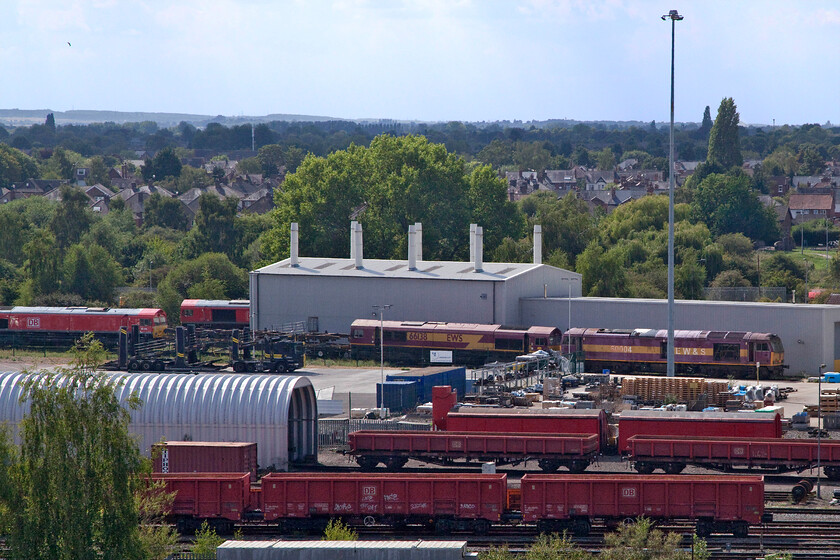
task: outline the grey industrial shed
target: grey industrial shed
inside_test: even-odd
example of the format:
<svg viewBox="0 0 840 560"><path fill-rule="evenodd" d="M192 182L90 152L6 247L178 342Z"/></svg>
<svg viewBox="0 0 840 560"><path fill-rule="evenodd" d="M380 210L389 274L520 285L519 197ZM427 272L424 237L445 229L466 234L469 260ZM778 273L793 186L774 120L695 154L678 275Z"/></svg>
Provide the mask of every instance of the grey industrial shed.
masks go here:
<svg viewBox="0 0 840 560"><path fill-rule="evenodd" d="M407 260L383 260L365 259L360 269L352 259L300 258L296 267L287 259L250 272L251 326L256 329L276 329L290 323L307 321L321 331L348 333L350 325L355 319L374 317L373 306L388 304L393 306L385 312L385 320L434 321L522 325L519 299L530 297L580 296L580 274L547 265L527 263L484 263L478 272L473 262L436 261L418 261L412 270Z"/></svg>
<svg viewBox="0 0 840 560"><path fill-rule="evenodd" d="M821 364L826 364L827 369L840 371L840 306L800 304L678 300L674 303L676 329L769 332L779 335L785 348L785 362L790 366L789 373L816 375ZM637 328L651 328L664 329L667 325L667 301L655 299L603 298L586 297L582 298L528 298L521 301L524 324L554 325L565 331L569 327L628 329Z"/></svg>
<svg viewBox="0 0 840 560"><path fill-rule="evenodd" d="M272 466L279 470L287 470L290 462L299 462L317 458L317 404L313 388L308 378L295 376L221 374L199 375L165 374L105 374L108 381L112 383L119 399L124 402L133 392L142 400L142 408L131 412L130 430L139 437L141 451L148 453L152 444L162 439L175 440L257 442L258 461L261 468ZM24 380L36 374L0 372L0 423L7 422L17 438L17 426L29 409L29 403L20 403Z"/></svg>

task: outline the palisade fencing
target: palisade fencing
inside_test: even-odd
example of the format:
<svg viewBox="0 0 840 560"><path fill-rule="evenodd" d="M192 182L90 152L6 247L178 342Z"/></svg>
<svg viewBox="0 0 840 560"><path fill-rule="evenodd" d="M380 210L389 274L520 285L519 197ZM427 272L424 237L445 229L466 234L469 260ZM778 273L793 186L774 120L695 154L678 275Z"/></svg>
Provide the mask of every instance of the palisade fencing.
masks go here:
<svg viewBox="0 0 840 560"><path fill-rule="evenodd" d="M730 301L745 302L770 301L788 302L787 291L785 287L710 287L704 289L704 296L706 300Z"/></svg>
<svg viewBox="0 0 840 560"><path fill-rule="evenodd" d="M386 420L356 419L319 419L318 423L319 439L319 447L329 447L346 445L348 441L348 434L355 431L364 430L393 431L408 429L426 431L431 430L431 423L419 423L397 422Z"/></svg>

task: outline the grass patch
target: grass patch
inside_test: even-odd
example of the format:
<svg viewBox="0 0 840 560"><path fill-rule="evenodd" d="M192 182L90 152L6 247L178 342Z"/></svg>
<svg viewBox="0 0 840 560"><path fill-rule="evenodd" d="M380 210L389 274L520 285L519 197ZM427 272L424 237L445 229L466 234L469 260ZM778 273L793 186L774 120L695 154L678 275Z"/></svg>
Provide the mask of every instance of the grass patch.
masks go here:
<svg viewBox="0 0 840 560"><path fill-rule="evenodd" d="M341 359L321 358L315 358L307 357L305 363L305 367L349 367L372 368L380 368L380 361L364 360ZM383 367L392 368L397 366L392 366L386 361Z"/></svg>
<svg viewBox="0 0 840 560"><path fill-rule="evenodd" d="M785 253L795 261L801 264L808 264L812 265L812 270L818 271L822 271L827 269L831 258L835 256L837 250L829 250L829 259L826 259L825 254L826 256L825 250L805 249L804 252L798 250Z"/></svg>
<svg viewBox="0 0 840 560"><path fill-rule="evenodd" d="M37 358L47 358L53 360L70 362L74 357L72 350L67 350L48 348L37 348L33 347L17 348L12 348L4 347L0 349L0 360L19 361ZM116 353L107 353L106 360L116 359Z"/></svg>

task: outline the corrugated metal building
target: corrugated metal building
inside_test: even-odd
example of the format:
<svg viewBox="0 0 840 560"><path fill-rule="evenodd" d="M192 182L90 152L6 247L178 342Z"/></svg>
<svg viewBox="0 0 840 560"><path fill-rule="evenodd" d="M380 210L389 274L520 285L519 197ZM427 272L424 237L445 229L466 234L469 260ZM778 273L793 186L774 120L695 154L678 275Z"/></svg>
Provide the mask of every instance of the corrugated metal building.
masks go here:
<svg viewBox="0 0 840 560"><path fill-rule="evenodd" d="M314 390L308 378L298 377L227 374L190 375L172 374L107 374L108 380L114 384L117 396L123 402L135 392L144 405L131 413L130 431L140 437L140 450L148 455L152 444L164 440L224 441L256 442L260 468L273 467L279 470L287 470L290 462L300 462L317 457L317 405ZM19 404L24 382L32 373L0 372L0 423L7 421L16 437L18 424L29 409L28 403Z"/></svg>
<svg viewBox="0 0 840 560"><path fill-rule="evenodd" d="M789 373L796 374L801 372L817 376L819 364L826 364L827 368L840 371L840 306L796 304L677 300L675 304L675 323L677 329L770 332L779 335L785 350L785 362L790 366ZM570 324L574 327L623 329L640 328L667 328L667 300L611 298L588 298L526 298L521 301L522 315L524 324L555 325L565 331Z"/></svg>
<svg viewBox="0 0 840 560"><path fill-rule="evenodd" d="M373 306L392 305L385 313L385 318L391 320L432 321L521 325L520 299L526 297L581 296L581 275L541 263L541 229L535 225L534 264L483 263L483 229L472 224L470 232L470 262L422 261L422 225L416 224L409 227L407 260L364 260L361 225L351 222L350 259L298 257L297 224L292 224L290 258L250 272L251 328L256 329L278 329L290 323L307 322L311 330L348 333L353 320L378 317Z"/></svg>

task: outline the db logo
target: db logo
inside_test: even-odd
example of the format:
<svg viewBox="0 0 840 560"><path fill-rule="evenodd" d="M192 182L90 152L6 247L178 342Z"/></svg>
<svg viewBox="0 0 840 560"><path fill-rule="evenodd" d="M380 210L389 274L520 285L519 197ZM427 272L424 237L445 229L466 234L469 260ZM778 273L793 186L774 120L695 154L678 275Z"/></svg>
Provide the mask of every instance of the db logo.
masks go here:
<svg viewBox="0 0 840 560"><path fill-rule="evenodd" d="M40 328L40 318L36 317L31 317L27 318L27 328L36 328L34 329Z"/></svg>
<svg viewBox="0 0 840 560"><path fill-rule="evenodd" d="M363 487L363 495L370 496L376 495L376 487L374 486L365 486L367 487Z"/></svg>
<svg viewBox="0 0 840 560"><path fill-rule="evenodd" d="M637 489L634 487L626 487L621 489L621 494L623 498L635 498L637 494Z"/></svg>

